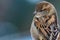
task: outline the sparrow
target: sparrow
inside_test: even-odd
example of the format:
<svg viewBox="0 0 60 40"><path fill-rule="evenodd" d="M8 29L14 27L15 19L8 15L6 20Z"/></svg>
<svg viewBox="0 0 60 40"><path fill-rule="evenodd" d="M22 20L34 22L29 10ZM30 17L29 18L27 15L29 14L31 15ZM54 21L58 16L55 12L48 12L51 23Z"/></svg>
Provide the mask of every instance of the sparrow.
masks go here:
<svg viewBox="0 0 60 40"><path fill-rule="evenodd" d="M56 18L58 18L56 9L53 4L50 4L52 3L45 1L41 1L43 2L38 3L35 8L34 14L35 14L33 18L30 30L31 35L32 39L33 40L58 40L56 39L60 38L58 28L58 21L57 23L58 19Z"/></svg>

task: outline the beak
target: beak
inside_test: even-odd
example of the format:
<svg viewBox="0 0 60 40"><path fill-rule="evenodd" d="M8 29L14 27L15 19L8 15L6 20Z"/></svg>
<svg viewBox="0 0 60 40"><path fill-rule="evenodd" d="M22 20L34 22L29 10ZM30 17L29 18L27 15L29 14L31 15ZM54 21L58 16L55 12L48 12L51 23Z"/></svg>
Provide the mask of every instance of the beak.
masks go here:
<svg viewBox="0 0 60 40"><path fill-rule="evenodd" d="M38 12L34 11L33 14L36 14Z"/></svg>

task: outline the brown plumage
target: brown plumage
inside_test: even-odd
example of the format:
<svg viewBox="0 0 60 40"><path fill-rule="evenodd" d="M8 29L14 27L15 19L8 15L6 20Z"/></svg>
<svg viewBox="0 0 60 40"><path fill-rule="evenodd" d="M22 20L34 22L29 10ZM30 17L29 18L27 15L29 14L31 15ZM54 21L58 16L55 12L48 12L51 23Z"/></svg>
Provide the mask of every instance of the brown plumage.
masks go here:
<svg viewBox="0 0 60 40"><path fill-rule="evenodd" d="M51 3L44 1L36 5L35 12L34 11L35 15L32 22L30 31L31 33L32 38L35 40L56 40L58 34L57 30L58 32L57 26L58 28L57 21L57 13L55 8Z"/></svg>

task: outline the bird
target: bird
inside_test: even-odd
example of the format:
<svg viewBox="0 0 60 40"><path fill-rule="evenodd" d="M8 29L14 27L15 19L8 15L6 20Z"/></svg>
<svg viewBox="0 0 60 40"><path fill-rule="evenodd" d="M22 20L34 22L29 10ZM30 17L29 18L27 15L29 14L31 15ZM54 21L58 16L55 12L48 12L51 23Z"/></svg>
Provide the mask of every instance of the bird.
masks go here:
<svg viewBox="0 0 60 40"><path fill-rule="evenodd" d="M43 2L38 3L35 8L34 14L35 14L32 21L31 25L30 32L32 39L33 40L58 40L58 37L59 39L60 37L59 37L60 33L58 30L58 18L57 11L53 4L49 2L45 1L41 1Z"/></svg>

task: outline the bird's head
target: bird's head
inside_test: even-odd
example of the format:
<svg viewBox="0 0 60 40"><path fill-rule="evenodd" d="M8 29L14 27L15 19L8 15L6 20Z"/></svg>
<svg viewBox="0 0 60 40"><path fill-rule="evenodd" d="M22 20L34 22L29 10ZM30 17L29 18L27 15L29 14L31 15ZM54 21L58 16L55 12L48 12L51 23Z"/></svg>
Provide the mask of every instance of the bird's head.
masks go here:
<svg viewBox="0 0 60 40"><path fill-rule="evenodd" d="M41 17L43 21L44 20L46 16L46 18L48 18L50 14L55 13L57 12L55 12L55 8L51 3L44 1L41 2L36 5L35 12L33 13L37 14L35 16L35 20L37 21L41 19Z"/></svg>
<svg viewBox="0 0 60 40"><path fill-rule="evenodd" d="M49 2L43 1L44 2L40 2L40 3L36 5L35 12L33 13L37 14L35 16L35 20L37 21L42 18L44 21L44 16L49 13L52 7L52 6Z"/></svg>
<svg viewBox="0 0 60 40"><path fill-rule="evenodd" d="M51 3L44 1L42 2L40 2L40 3L36 5L35 12L33 13L44 12L42 11L47 12L49 13L52 8L52 7Z"/></svg>

